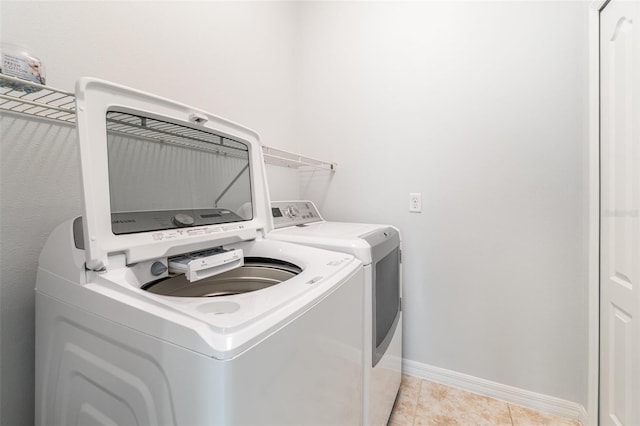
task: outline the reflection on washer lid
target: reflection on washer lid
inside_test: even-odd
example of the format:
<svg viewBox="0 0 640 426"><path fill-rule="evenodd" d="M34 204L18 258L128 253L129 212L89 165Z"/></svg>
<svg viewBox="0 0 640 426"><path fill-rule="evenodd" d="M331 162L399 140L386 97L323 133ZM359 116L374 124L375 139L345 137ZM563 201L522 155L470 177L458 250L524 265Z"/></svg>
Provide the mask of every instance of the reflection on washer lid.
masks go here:
<svg viewBox="0 0 640 426"><path fill-rule="evenodd" d="M166 99L100 80L84 78L76 86L77 118L81 156L84 203L84 226L86 265L91 270L103 270L109 264L109 254L125 253L128 264L257 238L270 229L271 225L261 146L257 134L249 129L227 120Z"/></svg>

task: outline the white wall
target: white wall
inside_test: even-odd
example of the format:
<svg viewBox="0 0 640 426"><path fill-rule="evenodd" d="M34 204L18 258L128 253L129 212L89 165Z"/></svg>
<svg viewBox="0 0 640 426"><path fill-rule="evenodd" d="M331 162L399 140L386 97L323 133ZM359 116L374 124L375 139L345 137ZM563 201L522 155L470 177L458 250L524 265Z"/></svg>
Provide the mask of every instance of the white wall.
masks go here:
<svg viewBox="0 0 640 426"><path fill-rule="evenodd" d="M104 78L190 104L252 127L261 134L264 143L287 149L293 148L294 74L295 12L293 3L235 2L15 2L2 0L0 7L1 40L26 45L46 63L48 85L71 91L77 78L86 75ZM1 316L0 425L33 425L34 301L33 293L38 255L49 232L61 221L80 213L80 191L75 131L72 127L3 114L1 124L1 241L0 310ZM269 168L270 178L277 187L274 197L283 192L289 197L299 196L297 180L288 181L292 174L286 170Z"/></svg>
<svg viewBox="0 0 640 426"><path fill-rule="evenodd" d="M301 195L316 201L327 219L390 223L400 226L404 239L405 357L410 360L455 371L586 405L587 349L586 210L583 206L587 179L583 165L586 148L587 2L303 2L299 22L300 34L299 129L303 153L338 161L339 168L333 179L304 178ZM408 192L423 193L423 213L408 212Z"/></svg>
<svg viewBox="0 0 640 426"><path fill-rule="evenodd" d="M33 424L34 349L34 289L38 256L49 232L62 221L80 213L80 196L78 158L74 126L55 125L41 120L27 121L14 115L3 114L0 120L0 155L2 162L0 173L0 203L2 210L0 218L0 332L1 348L0 390L1 412L0 425L22 425Z"/></svg>

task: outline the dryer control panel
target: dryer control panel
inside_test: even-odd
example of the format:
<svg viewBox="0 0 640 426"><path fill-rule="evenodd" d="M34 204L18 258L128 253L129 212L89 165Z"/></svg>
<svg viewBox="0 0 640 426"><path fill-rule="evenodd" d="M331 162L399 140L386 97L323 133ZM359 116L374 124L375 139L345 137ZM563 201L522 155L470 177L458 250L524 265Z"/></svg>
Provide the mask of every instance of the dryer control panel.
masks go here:
<svg viewBox="0 0 640 426"><path fill-rule="evenodd" d="M309 223L318 222L323 220L313 202L309 201L273 201L271 204L271 208L274 226L275 230L276 229L292 226L303 226Z"/></svg>

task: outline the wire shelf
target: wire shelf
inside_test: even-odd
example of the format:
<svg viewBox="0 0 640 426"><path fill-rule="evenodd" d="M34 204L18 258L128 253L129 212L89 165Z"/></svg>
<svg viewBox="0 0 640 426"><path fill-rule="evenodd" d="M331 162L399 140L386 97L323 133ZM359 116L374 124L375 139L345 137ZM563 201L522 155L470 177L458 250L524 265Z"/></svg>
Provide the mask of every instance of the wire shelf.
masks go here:
<svg viewBox="0 0 640 426"><path fill-rule="evenodd" d="M266 162L270 164L294 168L299 168L308 167L327 170L331 171L335 171L337 167L337 163L323 161L297 154L267 146L263 146L263 154Z"/></svg>
<svg viewBox="0 0 640 426"><path fill-rule="evenodd" d="M13 112L62 122L75 123L76 116L75 111L75 98L74 94L42 85L3 75L0 75L0 110Z"/></svg>
<svg viewBox="0 0 640 426"><path fill-rule="evenodd" d="M24 115L62 122L75 124L76 120L75 105L75 95L72 93L5 75L0 74L0 112L9 111ZM263 145L264 163L298 169L308 167L332 171L336 171L337 163L323 161Z"/></svg>

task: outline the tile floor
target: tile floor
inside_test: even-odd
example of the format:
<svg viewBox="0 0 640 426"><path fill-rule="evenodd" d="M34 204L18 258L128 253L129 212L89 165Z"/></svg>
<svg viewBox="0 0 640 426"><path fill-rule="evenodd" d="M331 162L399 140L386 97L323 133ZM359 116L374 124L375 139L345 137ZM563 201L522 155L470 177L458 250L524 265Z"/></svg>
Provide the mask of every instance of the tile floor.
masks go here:
<svg viewBox="0 0 640 426"><path fill-rule="evenodd" d="M502 425L525 426L542 425L565 426L581 426L578 421L536 411L523 407L418 378L403 374L402 384L388 426L457 425Z"/></svg>

